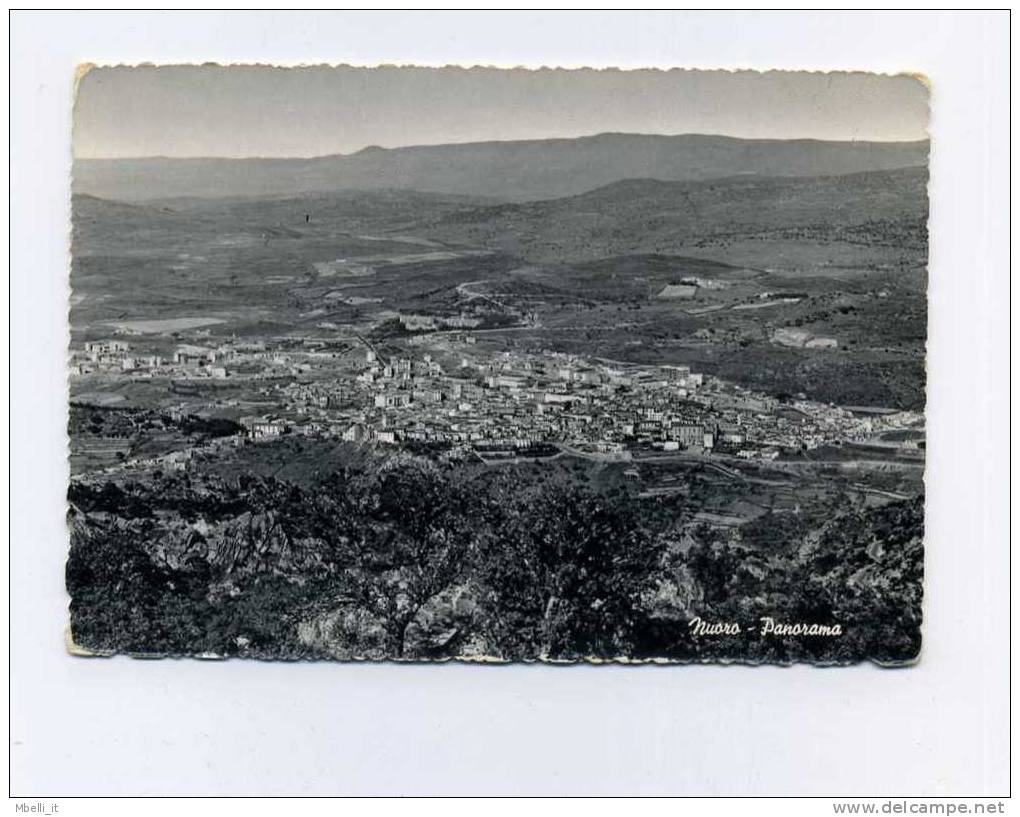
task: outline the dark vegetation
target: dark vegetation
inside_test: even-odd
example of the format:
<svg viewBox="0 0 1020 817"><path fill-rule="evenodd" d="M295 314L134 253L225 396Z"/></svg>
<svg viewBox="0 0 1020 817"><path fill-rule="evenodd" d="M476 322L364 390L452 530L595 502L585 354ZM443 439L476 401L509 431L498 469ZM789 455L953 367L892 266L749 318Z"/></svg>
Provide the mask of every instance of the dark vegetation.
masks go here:
<svg viewBox="0 0 1020 817"><path fill-rule="evenodd" d="M72 438L88 435L107 437L129 437L149 432L174 431L198 441L237 434L243 430L235 421L220 417L205 417L192 414L172 415L152 410L133 408L113 408L71 402L69 417L69 433Z"/></svg>
<svg viewBox="0 0 1020 817"><path fill-rule="evenodd" d="M215 439L237 435L243 430L239 424L227 418L200 416L191 414L173 415L152 409L132 408L113 408L72 402L69 413L68 428L70 442L70 465L75 472L84 471L132 457L154 457L171 453L186 447L201 445Z"/></svg>
<svg viewBox="0 0 1020 817"><path fill-rule="evenodd" d="M581 479L535 478L534 465L490 471L453 468L404 455L401 459L336 471L312 486L245 476L228 483L211 476L159 475L150 483L73 484L69 492L72 547L66 573L75 643L89 650L166 655L209 653L258 657L427 658L487 656L506 660L616 658L854 661L866 659L895 662L913 659L919 650L922 511L921 499L865 510L845 510L823 521L776 516L748 524L745 537L727 537L715 529L692 524L681 499L639 501L618 487L603 491ZM779 621L842 624L842 637L692 636L690 618L737 621L749 630L766 614Z"/></svg>

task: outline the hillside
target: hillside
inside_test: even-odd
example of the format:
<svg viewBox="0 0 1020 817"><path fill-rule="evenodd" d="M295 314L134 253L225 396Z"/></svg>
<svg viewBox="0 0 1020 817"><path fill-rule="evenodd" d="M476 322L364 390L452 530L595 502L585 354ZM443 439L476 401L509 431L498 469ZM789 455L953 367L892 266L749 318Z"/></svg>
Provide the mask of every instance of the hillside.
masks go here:
<svg viewBox="0 0 1020 817"><path fill-rule="evenodd" d="M181 199L131 204L75 195L72 330L93 337L170 318L211 321L212 333L241 337L329 333L351 324L376 337L403 337L397 314L467 317L481 327L474 349L552 350L652 365L680 363L771 393L804 394L845 405L923 406L926 314L926 173L922 168L889 171L810 178L746 177L694 182L631 179L558 200L514 204L410 191L355 191L261 198Z"/></svg>
<svg viewBox="0 0 1020 817"><path fill-rule="evenodd" d="M136 255L140 235L150 250L169 244L213 245L228 249L242 247L252 241L262 244L271 239L286 238L307 243L323 235L347 234L361 230L399 230L420 220L422 213L429 213L435 218L467 208L492 204L491 200L407 191L380 190L376 191L347 191L299 196L255 198L207 198L185 197L147 202L124 202L76 192L72 197L75 252L78 257L92 253L107 254L116 247Z"/></svg>
<svg viewBox="0 0 1020 817"><path fill-rule="evenodd" d="M668 181L706 180L736 175L783 176L836 175L926 165L928 141L904 143L832 142L809 140L752 140L693 134L671 136L624 134L603 134L583 138L453 144L390 149L367 148L354 154L292 159L154 158L76 160L74 167L73 191L126 201L181 197L263 196L346 190L404 189L497 198L506 201L522 201L570 196L626 179L651 178Z"/></svg>
<svg viewBox="0 0 1020 817"><path fill-rule="evenodd" d="M648 179L625 180L576 196L554 200L464 209L436 218L425 230L430 237L502 250L535 261L588 260L634 253L683 253L708 243L751 237L759 239L783 237L826 242L845 241L924 249L924 224L927 218L927 171L921 167L879 172L806 178L765 178L740 176L706 182L671 182Z"/></svg>

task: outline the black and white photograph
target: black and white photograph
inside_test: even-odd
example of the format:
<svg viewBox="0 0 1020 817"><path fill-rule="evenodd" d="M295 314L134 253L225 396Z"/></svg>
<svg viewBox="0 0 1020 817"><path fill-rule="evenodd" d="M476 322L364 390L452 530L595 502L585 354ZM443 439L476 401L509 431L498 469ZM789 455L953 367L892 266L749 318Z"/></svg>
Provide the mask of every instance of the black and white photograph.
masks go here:
<svg viewBox="0 0 1020 817"><path fill-rule="evenodd" d="M526 798L535 815L576 807L537 799L637 799L647 815L700 815L1008 815L1012 768L1011 353L1010 11L417 9L10 10L9 39L8 472L8 777L12 813L56 817L313 813L339 805L349 817L436 805L448 817L500 808L481 799Z"/></svg>
<svg viewBox="0 0 1020 817"><path fill-rule="evenodd" d="M70 648L78 654L362 660L911 663L922 645L929 90L920 76L850 73L207 66L82 67L74 110L68 487Z"/></svg>

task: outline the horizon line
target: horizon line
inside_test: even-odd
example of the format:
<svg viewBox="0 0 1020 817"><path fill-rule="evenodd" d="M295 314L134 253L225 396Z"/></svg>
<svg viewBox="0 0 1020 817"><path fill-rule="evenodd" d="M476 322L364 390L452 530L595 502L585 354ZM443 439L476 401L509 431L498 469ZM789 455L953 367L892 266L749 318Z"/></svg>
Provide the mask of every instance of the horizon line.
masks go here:
<svg viewBox="0 0 1020 817"><path fill-rule="evenodd" d="M513 144L544 142L567 142L609 136L658 137L668 138L687 137L721 138L742 141L769 142L811 142L829 144L856 144L905 145L930 142L930 135L917 139L827 139L812 137L755 137L718 133L686 132L675 133L615 131L601 131L593 133L568 136L537 137L526 139L488 139L384 146L369 144L349 153L340 152L302 155L298 154L278 155L255 154L249 155L222 155L208 154L188 155L142 154L111 156L92 155L82 156L76 155L72 146L72 161L121 161L162 159L167 160L217 160L240 161L263 160L309 160L345 157L352 157L369 150L388 151L474 145Z"/></svg>

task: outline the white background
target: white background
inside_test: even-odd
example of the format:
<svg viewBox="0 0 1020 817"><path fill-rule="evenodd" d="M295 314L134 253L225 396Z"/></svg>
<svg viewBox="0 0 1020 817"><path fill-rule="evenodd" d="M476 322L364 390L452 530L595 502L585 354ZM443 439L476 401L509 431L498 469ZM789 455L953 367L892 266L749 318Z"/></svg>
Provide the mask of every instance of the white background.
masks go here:
<svg viewBox="0 0 1020 817"><path fill-rule="evenodd" d="M1003 795L1009 789L1008 286L1008 14L1001 13L402 13L281 14L15 13L11 25L11 771L14 796L153 794L552 794ZM67 543L64 526L70 105L74 64L87 61L237 61L781 68L905 70L925 72L933 84L927 544L923 656L914 668L578 667L419 666L73 659L62 648L67 605L62 572Z"/></svg>

